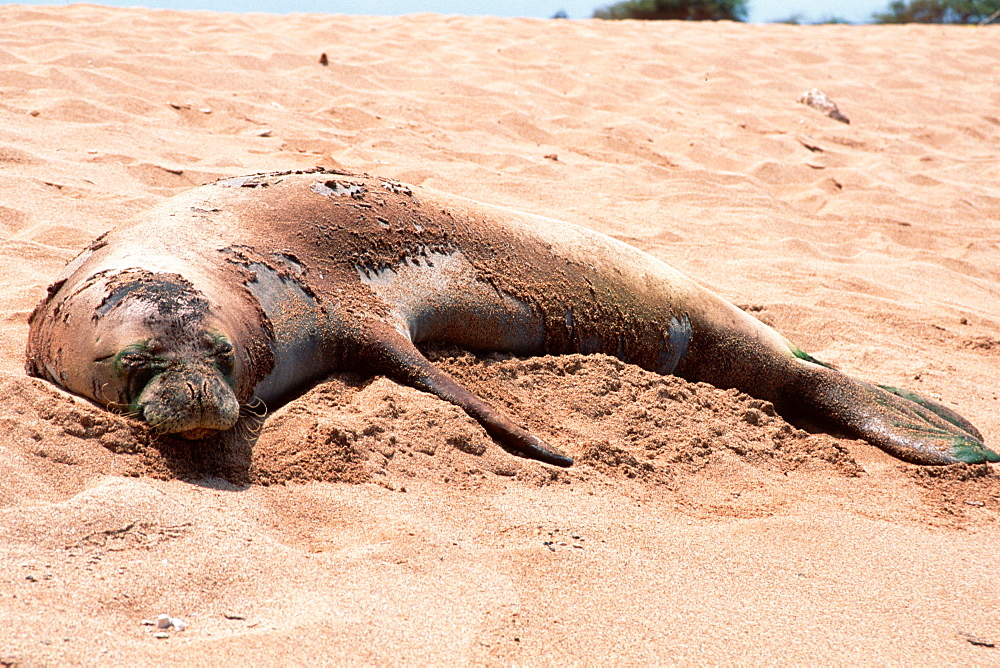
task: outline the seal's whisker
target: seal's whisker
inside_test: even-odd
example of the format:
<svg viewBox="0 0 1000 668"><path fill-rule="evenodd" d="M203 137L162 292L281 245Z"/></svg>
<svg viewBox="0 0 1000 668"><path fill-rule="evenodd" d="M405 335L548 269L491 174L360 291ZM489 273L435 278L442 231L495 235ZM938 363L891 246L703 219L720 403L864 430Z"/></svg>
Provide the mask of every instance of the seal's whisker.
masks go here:
<svg viewBox="0 0 1000 668"><path fill-rule="evenodd" d="M142 419L143 412L141 408L132 408L131 404L109 399L106 395L105 390L110 383L106 382L96 388L96 399L105 406L108 411L127 418L131 418Z"/></svg>
<svg viewBox="0 0 1000 668"><path fill-rule="evenodd" d="M105 404L109 410L113 410L112 405L118 403L113 401L108 400L105 395L105 388L110 384L106 382L96 388L96 397L100 403Z"/></svg>
<svg viewBox="0 0 1000 668"><path fill-rule="evenodd" d="M264 423L261 419L260 421L246 422L244 423L243 428L245 432L245 435L253 437L259 437L263 429Z"/></svg>
<svg viewBox="0 0 1000 668"><path fill-rule="evenodd" d="M245 415L253 415L262 418L266 417L269 411L265 402L256 396L252 396L249 401L241 406L241 413Z"/></svg>
<svg viewBox="0 0 1000 668"><path fill-rule="evenodd" d="M129 418L141 419L143 414L142 409L130 408L128 404L116 402L109 402L106 406L109 411L118 415Z"/></svg>
<svg viewBox="0 0 1000 668"><path fill-rule="evenodd" d="M249 401L240 406L240 412L241 418L238 424L241 430L241 437L250 437L255 438L259 436L263 428L264 421L269 411L265 402L257 396L252 396Z"/></svg>
<svg viewBox="0 0 1000 668"><path fill-rule="evenodd" d="M258 437L263 429L264 421L263 417L250 413L252 414L244 414L238 422L235 428L237 437L241 439Z"/></svg>
<svg viewBox="0 0 1000 668"><path fill-rule="evenodd" d="M156 429L146 425L147 428L143 430L143 434L144 434L147 440L147 445L155 445L159 443L162 434Z"/></svg>

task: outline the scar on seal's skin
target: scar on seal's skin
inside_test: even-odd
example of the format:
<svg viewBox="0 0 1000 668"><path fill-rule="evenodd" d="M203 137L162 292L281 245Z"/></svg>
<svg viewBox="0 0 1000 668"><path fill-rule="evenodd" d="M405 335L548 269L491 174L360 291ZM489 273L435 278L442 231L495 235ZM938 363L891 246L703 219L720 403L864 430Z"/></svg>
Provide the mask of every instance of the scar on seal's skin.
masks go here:
<svg viewBox="0 0 1000 668"><path fill-rule="evenodd" d="M664 263L610 237L570 224L483 204L386 179L325 170L230 177L176 196L94 241L57 278L31 316L26 370L111 408L124 407L159 431L196 439L234 426L247 406L261 402L274 407L334 370L355 369L384 374L459 405L508 451L565 467L573 462L430 363L417 345L436 343L525 355L603 352L652 371L737 389L774 403L779 411L803 412L862 438L902 459L919 464L999 461L976 428L951 409L911 392L854 379L811 357L766 325L703 288Z"/></svg>

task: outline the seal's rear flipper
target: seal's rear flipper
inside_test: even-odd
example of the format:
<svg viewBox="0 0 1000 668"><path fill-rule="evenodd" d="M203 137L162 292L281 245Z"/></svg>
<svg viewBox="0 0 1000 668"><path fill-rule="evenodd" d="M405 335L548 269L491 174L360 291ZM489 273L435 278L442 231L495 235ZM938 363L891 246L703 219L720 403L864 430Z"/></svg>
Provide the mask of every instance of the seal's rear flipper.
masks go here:
<svg viewBox="0 0 1000 668"><path fill-rule="evenodd" d="M980 441L985 440L977 428L961 415L944 405L920 395L913 391L886 385L877 385L882 389L903 398L923 406Z"/></svg>
<svg viewBox="0 0 1000 668"><path fill-rule="evenodd" d="M464 388L448 375L434 366L407 338L391 327L380 321L367 321L359 338L363 341L359 353L372 369L389 377L435 395L459 406L482 425L489 435L506 449L519 455L562 467L573 465L573 460L547 445L527 431L514 423L507 415Z"/></svg>
<svg viewBox="0 0 1000 668"><path fill-rule="evenodd" d="M796 360L798 376L790 394L792 402L866 440L894 456L912 463L928 465L942 465L962 462L969 463L1000 462L1000 456L985 446L980 432L964 418L949 408L908 391L890 387L881 387L853 378L835 370Z"/></svg>

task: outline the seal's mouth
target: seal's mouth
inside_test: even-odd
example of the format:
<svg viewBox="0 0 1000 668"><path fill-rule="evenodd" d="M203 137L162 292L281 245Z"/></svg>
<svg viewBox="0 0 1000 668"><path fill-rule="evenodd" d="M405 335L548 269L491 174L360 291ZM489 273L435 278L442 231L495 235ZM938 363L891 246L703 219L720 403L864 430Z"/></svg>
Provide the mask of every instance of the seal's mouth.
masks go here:
<svg viewBox="0 0 1000 668"><path fill-rule="evenodd" d="M209 428L201 427L175 433L172 435L189 440L200 440L214 435L220 433L221 430Z"/></svg>
<svg viewBox="0 0 1000 668"><path fill-rule="evenodd" d="M149 380L134 403L140 416L156 431L188 440L200 440L236 426L240 412L239 402L221 370L202 363L188 364L174 361L170 363L169 367Z"/></svg>

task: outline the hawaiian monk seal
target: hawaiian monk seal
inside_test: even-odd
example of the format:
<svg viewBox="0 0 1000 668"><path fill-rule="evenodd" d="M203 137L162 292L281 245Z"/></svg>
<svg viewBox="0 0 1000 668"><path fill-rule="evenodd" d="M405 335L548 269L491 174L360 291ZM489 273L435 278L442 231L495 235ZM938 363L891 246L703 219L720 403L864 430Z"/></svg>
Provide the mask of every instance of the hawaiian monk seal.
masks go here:
<svg viewBox="0 0 1000 668"><path fill-rule="evenodd" d="M362 367L432 393L463 408L509 451L565 467L572 463L431 364L415 346L429 341L524 355L604 352L653 371L739 390L774 403L780 410L798 410L822 418L906 461L923 464L999 461L974 426L949 408L915 394L854 379L811 358L772 329L651 256L607 236L574 225L494 207L379 178L318 170L223 179L172 198L96 240L66 267L31 316L26 370L110 408L141 417L159 432L197 439L235 426L242 406L257 399L273 406L335 370Z"/></svg>

